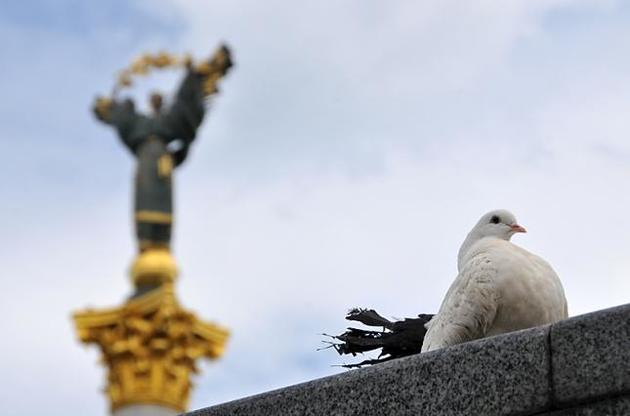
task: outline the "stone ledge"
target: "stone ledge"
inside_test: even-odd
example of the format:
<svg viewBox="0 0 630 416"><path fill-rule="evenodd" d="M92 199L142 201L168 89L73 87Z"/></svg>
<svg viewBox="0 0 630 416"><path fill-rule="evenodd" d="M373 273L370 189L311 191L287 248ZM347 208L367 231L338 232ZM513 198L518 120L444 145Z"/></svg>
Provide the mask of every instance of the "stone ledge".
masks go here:
<svg viewBox="0 0 630 416"><path fill-rule="evenodd" d="M598 415L613 416L625 416L630 415L630 396L622 396L618 397L585 404L561 410L542 413L535 416L594 416Z"/></svg>
<svg viewBox="0 0 630 416"><path fill-rule="evenodd" d="M584 315L555 324L551 330L551 350L553 367L554 401L560 404L568 404L608 395L630 393L630 305L626 305Z"/></svg>
<svg viewBox="0 0 630 416"><path fill-rule="evenodd" d="M554 325L540 327L489 338L359 369L188 413L191 416L252 415L421 415L425 416L460 415L571 415L628 414L629 399L619 393L630 390L630 304L569 319ZM606 399L617 394L616 399Z"/></svg>

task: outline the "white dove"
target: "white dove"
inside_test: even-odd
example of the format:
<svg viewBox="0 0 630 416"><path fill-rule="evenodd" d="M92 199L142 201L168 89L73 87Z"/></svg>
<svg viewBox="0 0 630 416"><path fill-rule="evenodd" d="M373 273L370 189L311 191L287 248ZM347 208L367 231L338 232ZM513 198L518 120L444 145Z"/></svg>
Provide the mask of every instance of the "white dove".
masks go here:
<svg viewBox="0 0 630 416"><path fill-rule="evenodd" d="M422 346L422 352L433 350L485 337L555 322L568 317L567 304L563 288L558 276L546 261L509 241L515 233L527 232L517 222L513 214L505 210L495 210L484 215L470 232L459 250L458 259L458 275L446 294L439 311L426 325L427 331Z"/></svg>

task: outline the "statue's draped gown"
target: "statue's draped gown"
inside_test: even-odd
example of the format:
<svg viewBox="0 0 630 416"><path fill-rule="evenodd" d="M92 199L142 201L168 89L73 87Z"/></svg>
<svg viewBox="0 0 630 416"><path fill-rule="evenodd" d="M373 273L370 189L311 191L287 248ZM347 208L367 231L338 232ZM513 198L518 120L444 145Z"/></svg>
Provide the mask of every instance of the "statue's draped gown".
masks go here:
<svg viewBox="0 0 630 416"><path fill-rule="evenodd" d="M137 238L141 249L154 246L168 246L170 242L173 210L172 186L172 169L183 162L205 113L202 76L189 70L180 87L170 108L151 117L137 112L131 100L113 102L107 115L103 121L116 127L123 142L138 159L135 183L135 202L134 207ZM172 142L178 142L179 148L173 149Z"/></svg>

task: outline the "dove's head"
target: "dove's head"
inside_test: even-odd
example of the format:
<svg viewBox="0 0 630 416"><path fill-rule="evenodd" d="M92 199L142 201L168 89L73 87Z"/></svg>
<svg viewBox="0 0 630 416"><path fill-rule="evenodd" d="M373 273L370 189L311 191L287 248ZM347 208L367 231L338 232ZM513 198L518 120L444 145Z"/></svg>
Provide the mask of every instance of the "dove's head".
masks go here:
<svg viewBox="0 0 630 416"><path fill-rule="evenodd" d="M489 212L482 216L471 232L473 234L478 238L490 237L494 237L506 240L510 240L513 235L517 233L524 233L527 231L522 226L518 224L514 215L510 212L506 210L495 210Z"/></svg>
<svg viewBox="0 0 630 416"><path fill-rule="evenodd" d="M509 241L514 234L519 233L526 233L525 229L517 223L515 216L510 212L506 210L495 210L485 214L477 223L469 233L466 239L460 248L458 255L458 268L461 269L470 248L478 241L483 238L492 237Z"/></svg>

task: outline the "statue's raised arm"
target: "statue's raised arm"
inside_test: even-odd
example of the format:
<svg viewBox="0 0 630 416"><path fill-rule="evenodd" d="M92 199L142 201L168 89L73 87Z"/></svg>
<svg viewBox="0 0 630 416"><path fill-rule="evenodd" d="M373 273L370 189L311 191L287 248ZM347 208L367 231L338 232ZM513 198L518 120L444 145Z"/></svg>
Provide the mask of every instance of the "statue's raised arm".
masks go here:
<svg viewBox="0 0 630 416"><path fill-rule="evenodd" d="M226 46L221 46L210 59L196 66L189 62L186 64L187 72L181 84L171 107L158 116L167 136L180 141L180 147L173 155L178 166L185 158L188 148L194 139L198 128L203 120L206 109L206 102L209 96L218 93L218 82L232 66L230 51Z"/></svg>

